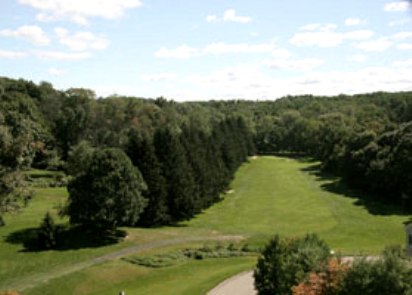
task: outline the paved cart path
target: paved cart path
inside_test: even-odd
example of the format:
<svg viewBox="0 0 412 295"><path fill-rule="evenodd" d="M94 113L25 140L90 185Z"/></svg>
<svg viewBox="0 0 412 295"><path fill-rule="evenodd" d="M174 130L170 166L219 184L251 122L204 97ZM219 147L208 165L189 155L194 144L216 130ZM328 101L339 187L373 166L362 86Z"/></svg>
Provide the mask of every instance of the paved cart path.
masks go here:
<svg viewBox="0 0 412 295"><path fill-rule="evenodd" d="M241 295L256 295L257 293L254 287L253 271L247 271L238 274L224 281L206 294L209 295L234 295L232 294Z"/></svg>

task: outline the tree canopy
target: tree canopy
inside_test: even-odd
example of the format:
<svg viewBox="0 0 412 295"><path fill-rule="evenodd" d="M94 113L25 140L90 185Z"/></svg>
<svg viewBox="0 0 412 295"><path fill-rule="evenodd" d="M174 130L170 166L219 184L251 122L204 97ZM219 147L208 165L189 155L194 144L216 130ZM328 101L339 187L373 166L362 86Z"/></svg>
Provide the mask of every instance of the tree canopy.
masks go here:
<svg viewBox="0 0 412 295"><path fill-rule="evenodd" d="M146 187L138 169L132 165L131 161L124 152L118 149L110 148L95 150L91 158L90 163L83 173L78 174L68 185L69 197L69 202L67 210L71 223L83 225L89 227L95 227L105 229L112 229L122 225L135 225L138 221L141 213L146 205L146 199L143 198L142 192Z"/></svg>

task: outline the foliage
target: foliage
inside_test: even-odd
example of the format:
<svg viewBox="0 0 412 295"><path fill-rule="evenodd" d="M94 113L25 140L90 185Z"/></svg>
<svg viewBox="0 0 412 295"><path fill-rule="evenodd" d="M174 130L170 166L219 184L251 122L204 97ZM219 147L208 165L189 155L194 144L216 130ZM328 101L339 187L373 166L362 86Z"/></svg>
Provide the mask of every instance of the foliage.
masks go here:
<svg viewBox="0 0 412 295"><path fill-rule="evenodd" d="M19 209L23 206L26 206L30 199L34 196L34 192L27 184L24 180L24 178L20 172L16 170L5 169L0 166L0 216L5 213L15 211Z"/></svg>
<svg viewBox="0 0 412 295"><path fill-rule="evenodd" d="M186 256L181 252L174 252L172 253L162 254L143 257L138 257L134 256L125 258L123 260L133 264L139 265L152 268L161 268L176 265L183 262L187 260L187 256Z"/></svg>
<svg viewBox="0 0 412 295"><path fill-rule="evenodd" d="M72 176L78 175L84 172L90 164L91 159L93 154L93 149L88 141L80 141L77 145L72 147L68 154L68 158L66 168L67 173Z"/></svg>
<svg viewBox="0 0 412 295"><path fill-rule="evenodd" d="M255 282L255 286L260 295L279 294L291 294L291 288L301 282L309 272L316 270L326 263L330 252L328 246L314 234L310 234L303 237L289 240L283 240L277 235L268 243L262 252L261 256L258 260L254 273Z"/></svg>
<svg viewBox="0 0 412 295"><path fill-rule="evenodd" d="M57 228L52 217L49 212L47 212L40 226L37 237L38 241L38 245L40 249L53 249L57 244Z"/></svg>
<svg viewBox="0 0 412 295"><path fill-rule="evenodd" d="M341 283L349 267L349 265L341 262L338 258L330 258L327 264L324 269L319 272L311 272L304 281L300 282L299 285L292 287L292 291L293 295L331 295L336 294L340 291Z"/></svg>
<svg viewBox="0 0 412 295"><path fill-rule="evenodd" d="M339 294L339 295L382 294L398 294L400 295L412 293L412 270L405 260L401 257L403 256L401 248L397 247L398 248L388 248L383 253L382 258L370 261L364 258L355 261L349 269L343 279Z"/></svg>
<svg viewBox="0 0 412 295"><path fill-rule="evenodd" d="M168 267L179 264L188 260L188 259L192 259L199 260L211 258L226 258L246 256L254 255L254 253L250 251L243 247L237 248L234 244L230 244L226 247L223 247L223 245L218 244L213 247L208 245L198 248L189 248L179 251L162 254L141 257L137 256L133 256L122 259L130 263L147 267L156 268Z"/></svg>
<svg viewBox="0 0 412 295"><path fill-rule="evenodd" d="M141 170L148 186L145 196L149 201L140 224L146 226L156 226L190 218L221 199L219 194L227 189L237 168L253 153L295 153L313 156L322 161L322 168L343 177L350 185L373 193L386 203L399 205L405 213L412 208L411 132L412 92L386 93L381 92L349 96L323 97L310 95L293 97L289 96L273 101L218 101L177 103L164 98L146 99L135 97L113 96L98 99L92 90L77 88L61 91L54 89L50 83L43 82L38 85L30 81L0 78L0 165L13 171L25 167L59 169L66 168L72 176L86 164L92 148L121 148L132 158L133 164ZM172 141L159 147L162 136ZM177 173L182 173L182 179L172 177ZM146 156L153 160L151 165Z"/></svg>
<svg viewBox="0 0 412 295"><path fill-rule="evenodd" d="M143 191L143 196L148 200L148 204L140 217L139 224L145 226L156 226L169 223L170 219L169 210L167 202L167 193L166 180L163 175L161 165L155 153L154 145L147 136L141 134L134 129L132 129L129 134L129 140L126 149L128 155L135 166L139 168L147 185L147 190Z"/></svg>
<svg viewBox="0 0 412 295"><path fill-rule="evenodd" d="M70 222L74 224L80 224L89 227L96 227L104 229L113 229L121 225L135 225L146 204L146 200L142 196L142 192L146 187L138 169L134 167L129 159L121 150L115 149L96 149L93 154L88 167L71 181L68 186L69 196L69 202L67 212L70 218Z"/></svg>

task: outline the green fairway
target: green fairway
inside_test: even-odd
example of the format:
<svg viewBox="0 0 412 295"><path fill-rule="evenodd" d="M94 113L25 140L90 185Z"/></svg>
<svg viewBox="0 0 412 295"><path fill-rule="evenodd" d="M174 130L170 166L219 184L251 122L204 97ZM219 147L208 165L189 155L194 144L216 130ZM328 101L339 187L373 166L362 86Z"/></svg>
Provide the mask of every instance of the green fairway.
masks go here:
<svg viewBox="0 0 412 295"><path fill-rule="evenodd" d="M407 220L408 216L401 216L392 214L390 208L376 205L382 209L380 214L372 214L363 206L356 205L358 199L345 196L341 193L349 191L343 185L338 193L324 189L328 187L334 188L337 183L337 179L325 177L323 178L316 175L318 163L307 160L300 160L278 157L261 157L244 166L237 173L233 186L234 192L228 195L224 201L216 205L186 224L190 227L214 229L225 233L240 234L260 244L276 233L286 236L302 235L309 232L317 233L328 242L331 248L344 254L355 254L362 253L375 254L381 251L386 245L399 244L404 245L404 230L403 221Z"/></svg>
<svg viewBox="0 0 412 295"><path fill-rule="evenodd" d="M190 221L182 223L178 226L151 229L125 228L128 237L118 243L100 245L81 243L81 235L75 237L68 247L59 250L35 252L25 249L22 242L40 223L46 211L56 212L55 208L67 199L67 191L63 188L36 188L37 194L33 201L19 213L5 216L7 226L0 228L0 291L11 288L26 291L22 294L114 294L123 288L130 294L204 294L206 290L231 274L253 267L256 258L207 259L200 261L190 261L170 267L155 269L130 264L118 259L126 254L106 259L104 263L93 263L94 258L123 250L137 251L135 247L141 245L146 246L144 253L149 254L167 247L159 241L174 240L171 251L196 243L202 245L202 240L237 240L241 238L252 246L261 246L276 233L286 236L302 235L309 232L317 233L328 242L331 248L344 254L376 254L388 245L405 243L403 223L410 216L395 214L397 210L374 203L360 204L356 193L339 184L336 178L318 175L317 162L278 157L259 157L242 166L237 173L232 186L233 191L225 195L224 199ZM56 223L66 224L68 220L56 218Z"/></svg>

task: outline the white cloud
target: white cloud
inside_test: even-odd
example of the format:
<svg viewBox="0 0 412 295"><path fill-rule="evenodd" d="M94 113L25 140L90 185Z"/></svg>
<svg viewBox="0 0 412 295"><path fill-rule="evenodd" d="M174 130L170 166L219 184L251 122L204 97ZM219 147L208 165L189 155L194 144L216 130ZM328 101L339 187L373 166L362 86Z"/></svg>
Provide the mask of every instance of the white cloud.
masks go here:
<svg viewBox="0 0 412 295"><path fill-rule="evenodd" d="M12 51L4 50L0 50L0 60L1 58L8 59L14 59L23 58L27 56L27 54L23 52L19 51Z"/></svg>
<svg viewBox="0 0 412 295"><path fill-rule="evenodd" d="M235 10L233 9L229 9L225 11L223 18L224 21L232 22L243 23L243 24L248 23L252 21L251 17L245 16L238 16Z"/></svg>
<svg viewBox="0 0 412 295"><path fill-rule="evenodd" d="M257 99L262 97L262 95L268 91L267 87L272 85L273 81L262 73L258 65L254 64L240 64L236 66L219 69L207 74L195 75L191 75L184 78L183 83L186 85L191 85L195 87L194 89L188 89L183 97L184 100L215 99L225 98L227 99L240 98ZM175 95L176 99L183 96Z"/></svg>
<svg viewBox="0 0 412 295"><path fill-rule="evenodd" d="M284 74L285 71L269 71L263 62L236 65L233 67L217 69L211 71L175 79L172 83L159 83L157 88L144 94L147 97L156 97L160 93L166 97L181 100L234 99L273 99L287 95L300 95L304 94L325 95L336 95L341 93L352 94L379 91L404 91L412 90L412 67L391 65L383 67L372 67L349 71L324 71L317 68L296 75L292 73ZM116 92L121 93L128 91L126 86L118 87ZM141 86L135 88L129 93L134 94L138 91L142 91ZM407 61L402 61L403 65Z"/></svg>
<svg viewBox="0 0 412 295"><path fill-rule="evenodd" d="M337 95L341 93L351 94L372 92L377 91L391 91L412 90L412 67L372 67L354 71L341 72L335 71L319 72L321 71L309 71L298 77L285 75L278 77L275 70L268 73L258 66L254 65L240 65L236 67L222 69L203 75L192 75L188 77L183 81L184 85L191 85L192 87L186 91L185 95L175 95L171 92L170 96L181 100L216 99L220 99L224 98L229 99L237 98L252 99L273 99L287 95L300 95L304 94L325 95Z"/></svg>
<svg viewBox="0 0 412 295"><path fill-rule="evenodd" d="M374 32L369 30L355 30L357 31L353 31L345 33L344 33L343 37L344 39L353 40L366 40L371 38L374 34Z"/></svg>
<svg viewBox="0 0 412 295"><path fill-rule="evenodd" d="M339 45L343 42L343 35L335 32L323 31L319 31L315 32L298 32L288 41L292 44L299 47L309 46L328 47L335 47Z"/></svg>
<svg viewBox="0 0 412 295"><path fill-rule="evenodd" d="M335 24L327 24L323 25L318 23L311 23L313 24L308 24L300 27L299 30L302 31L319 31L324 32L333 30L337 28L337 25Z"/></svg>
<svg viewBox="0 0 412 295"><path fill-rule="evenodd" d="M313 58L309 58L307 59L277 59L265 62L265 63L269 68L274 69L282 69L295 70L306 71L311 70L323 64L325 60Z"/></svg>
<svg viewBox="0 0 412 295"><path fill-rule="evenodd" d="M98 17L106 19L113 19L120 18L124 13L128 9L136 8L142 5L140 0L81 0L18 0L19 4L28 5L40 11L36 18L41 21L49 21L67 19L81 25L85 25L88 24L88 18L94 17Z"/></svg>
<svg viewBox="0 0 412 295"><path fill-rule="evenodd" d="M198 54L198 50L194 48L190 47L186 45L182 45L174 49L168 49L163 47L154 53L155 58L166 58L185 59L190 58Z"/></svg>
<svg viewBox="0 0 412 295"><path fill-rule="evenodd" d="M393 62L393 66L396 67L407 68L409 68L407 67L412 68L412 59L408 59L406 60L402 60Z"/></svg>
<svg viewBox="0 0 412 295"><path fill-rule="evenodd" d="M365 23L365 20L364 20L357 18L348 18L346 19L345 20L345 25L348 26L355 26Z"/></svg>
<svg viewBox="0 0 412 295"><path fill-rule="evenodd" d="M405 1L398 1L396 2L392 2L385 4L384 9L385 11L392 12L398 12L407 11L411 6L409 2Z"/></svg>
<svg viewBox="0 0 412 295"><path fill-rule="evenodd" d="M358 54L350 56L349 56L347 60L350 61L361 63L365 62L367 60L367 56L366 56L362 54Z"/></svg>
<svg viewBox="0 0 412 295"><path fill-rule="evenodd" d="M409 18L405 18L403 19L392 21L388 24L388 25L392 27L395 26L399 26L407 24L411 22L412 20Z"/></svg>
<svg viewBox="0 0 412 295"><path fill-rule="evenodd" d="M221 18L216 15L210 15L206 16L206 21L209 22L216 22L220 21L229 22L234 22L244 24L252 22L252 18L248 16L241 16L237 15L236 10L232 9L227 9L229 10L226 10Z"/></svg>
<svg viewBox="0 0 412 295"><path fill-rule="evenodd" d="M400 32L398 33L394 34L392 38L396 40L403 40L407 39L412 38L412 32Z"/></svg>
<svg viewBox="0 0 412 295"><path fill-rule="evenodd" d="M273 43L265 43L257 44L239 43L229 44L222 42L218 42L216 43L212 43L207 45L203 48L195 48L184 45L179 46L173 49L170 49L163 47L154 53L154 56L158 58L166 58L185 59L195 57L210 55L235 54L251 54L268 53L273 52L275 55L277 48ZM285 55L286 51L285 49L282 53Z"/></svg>
<svg viewBox="0 0 412 295"><path fill-rule="evenodd" d="M295 33L289 41L292 44L299 47L309 46L326 47L336 47L342 44L344 40L364 40L368 39L372 37L374 33L368 30L360 30L343 33L335 31L336 25L332 24L326 25L314 24L310 24L300 28L300 32Z"/></svg>
<svg viewBox="0 0 412 295"><path fill-rule="evenodd" d="M405 60L395 61L393 64L393 66L399 68L403 68L407 69L412 70L412 59L407 59Z"/></svg>
<svg viewBox="0 0 412 295"><path fill-rule="evenodd" d="M71 52L51 51L37 51L36 53L35 51L35 56L41 59L48 60L72 61L82 60L87 59L91 57L91 54L88 52L74 52L76 53Z"/></svg>
<svg viewBox="0 0 412 295"><path fill-rule="evenodd" d="M369 41L360 42L356 44L353 44L353 46L359 49L369 52L381 52L385 51L392 46L393 42L386 38L383 37L378 39Z"/></svg>
<svg viewBox="0 0 412 295"><path fill-rule="evenodd" d="M206 55L211 54L215 55L233 53L264 53L273 51L275 47L273 44L264 44L266 43L260 44L252 45L245 43L232 44L228 44L221 42L217 43L213 43L208 45L202 50L202 54Z"/></svg>
<svg viewBox="0 0 412 295"><path fill-rule="evenodd" d="M54 68L49 68L47 71L50 76L62 76L64 73L64 71L60 69Z"/></svg>
<svg viewBox="0 0 412 295"><path fill-rule="evenodd" d="M172 73L158 73L156 74L151 74L142 76L142 79L146 81L153 82L163 81L172 80L176 78L176 74Z"/></svg>
<svg viewBox="0 0 412 295"><path fill-rule="evenodd" d="M291 57L292 55L292 54L289 50L281 48L278 48L272 51L273 58L274 57L280 59L286 59Z"/></svg>
<svg viewBox="0 0 412 295"><path fill-rule="evenodd" d="M397 49L402 50L412 50L412 43L404 43L397 45Z"/></svg>
<svg viewBox="0 0 412 295"><path fill-rule="evenodd" d="M214 22L218 21L218 17L215 15L209 15L206 17L206 21L209 22Z"/></svg>
<svg viewBox="0 0 412 295"><path fill-rule="evenodd" d="M45 33L41 28L37 26L25 25L26 26L22 26L15 30L10 30L6 29L4 30L0 30L0 36L11 37L26 40L36 45L47 45L51 42Z"/></svg>
<svg viewBox="0 0 412 295"><path fill-rule="evenodd" d="M68 46L71 50L78 51L82 51L90 49L100 50L105 49L109 45L109 41L105 38L96 36L90 32L78 32L74 34L70 35L66 29L60 28L55 28L55 32L58 37L61 44Z"/></svg>

